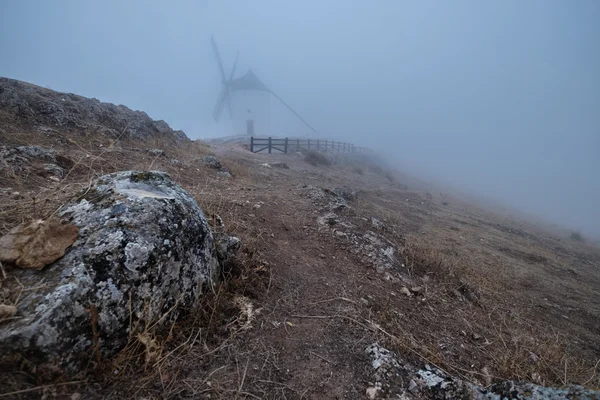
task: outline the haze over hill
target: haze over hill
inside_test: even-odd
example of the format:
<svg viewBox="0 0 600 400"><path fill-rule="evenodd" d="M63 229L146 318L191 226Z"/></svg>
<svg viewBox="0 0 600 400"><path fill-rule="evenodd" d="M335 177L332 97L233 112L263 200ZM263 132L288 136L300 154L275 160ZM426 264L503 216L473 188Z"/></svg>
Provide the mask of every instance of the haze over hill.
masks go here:
<svg viewBox="0 0 600 400"><path fill-rule="evenodd" d="M210 117L221 84L208 39L212 33L219 39L226 65L231 65L237 48L241 51L239 69L251 68L315 127L321 137L347 140L388 153L403 169L490 197L590 235L599 235L600 203L600 87L599 27L600 3L588 0L574 2L544 1L484 3L466 1L437 4L394 2L253 2L181 1L176 6L158 1L85 3L76 1L39 2L29 1L4 1L0 6L0 75L147 111L152 118L165 120L175 129L183 129L192 139L228 133ZM273 130L280 134L305 133L289 113L273 104Z"/></svg>

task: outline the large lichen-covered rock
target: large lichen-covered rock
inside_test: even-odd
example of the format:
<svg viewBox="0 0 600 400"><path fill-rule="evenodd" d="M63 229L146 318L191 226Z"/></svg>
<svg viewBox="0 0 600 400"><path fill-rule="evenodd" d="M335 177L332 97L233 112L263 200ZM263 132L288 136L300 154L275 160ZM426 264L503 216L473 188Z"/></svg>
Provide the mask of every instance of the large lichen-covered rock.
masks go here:
<svg viewBox="0 0 600 400"><path fill-rule="evenodd" d="M182 309L194 306L205 291L210 289L219 273L219 266L212 234L203 213L193 198L179 186L173 183L167 174L159 172L133 172L129 171L102 176L75 202L65 205L58 214L79 229L79 237L63 257L40 271L11 269L24 286L34 288L19 300L17 316L0 326L0 355L20 354L33 363L44 366L55 366L72 373L86 367L97 351L104 357L114 354L126 344L132 326L138 321L163 323L174 320Z"/></svg>

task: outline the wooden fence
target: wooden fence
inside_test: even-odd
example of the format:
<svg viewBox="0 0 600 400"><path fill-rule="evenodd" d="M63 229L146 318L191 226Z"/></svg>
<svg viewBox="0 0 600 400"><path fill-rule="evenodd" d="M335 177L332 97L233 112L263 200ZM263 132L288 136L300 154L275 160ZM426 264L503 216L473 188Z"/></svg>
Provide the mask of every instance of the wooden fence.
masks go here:
<svg viewBox="0 0 600 400"><path fill-rule="evenodd" d="M302 150L316 150L326 152L335 152L360 153L368 151L367 148L355 146L349 143L315 139L302 139L274 138L270 137L266 138L262 138L250 137L250 150L254 153L267 151L271 154L273 150L284 153L293 152L298 152Z"/></svg>

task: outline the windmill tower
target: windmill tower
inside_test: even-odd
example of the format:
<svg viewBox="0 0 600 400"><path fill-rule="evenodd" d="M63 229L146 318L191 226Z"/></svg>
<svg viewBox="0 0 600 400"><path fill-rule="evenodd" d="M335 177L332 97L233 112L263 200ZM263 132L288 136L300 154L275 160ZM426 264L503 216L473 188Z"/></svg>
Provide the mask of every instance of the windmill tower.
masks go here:
<svg viewBox="0 0 600 400"><path fill-rule="evenodd" d="M221 75L222 88L213 111L213 118L218 122L225 107L227 107L229 116L233 123L233 128L236 133L244 132L249 135L260 134L271 134L270 123L270 102L272 96L280 102L308 127L313 132L317 132L307 122L280 97L268 88L250 69L242 76L234 79L239 53L238 51L228 80L226 75L214 37L211 37L211 44Z"/></svg>

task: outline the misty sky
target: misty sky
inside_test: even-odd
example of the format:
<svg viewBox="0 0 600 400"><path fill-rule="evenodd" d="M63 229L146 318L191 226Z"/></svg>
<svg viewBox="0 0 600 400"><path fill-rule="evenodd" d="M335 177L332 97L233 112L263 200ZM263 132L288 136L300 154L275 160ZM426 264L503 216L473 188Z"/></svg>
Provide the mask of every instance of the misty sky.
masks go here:
<svg viewBox="0 0 600 400"><path fill-rule="evenodd" d="M0 75L140 109L195 138L227 134L226 126L212 121L211 113L220 88L220 78L209 43L210 34L215 34L228 72L239 49L238 75L250 68L315 127L320 138L345 139L388 152L402 168L490 197L576 229L600 236L600 0L452 1L260 1L148 1L52 1L0 0ZM272 104L274 134L305 134L305 129L285 109Z"/></svg>

